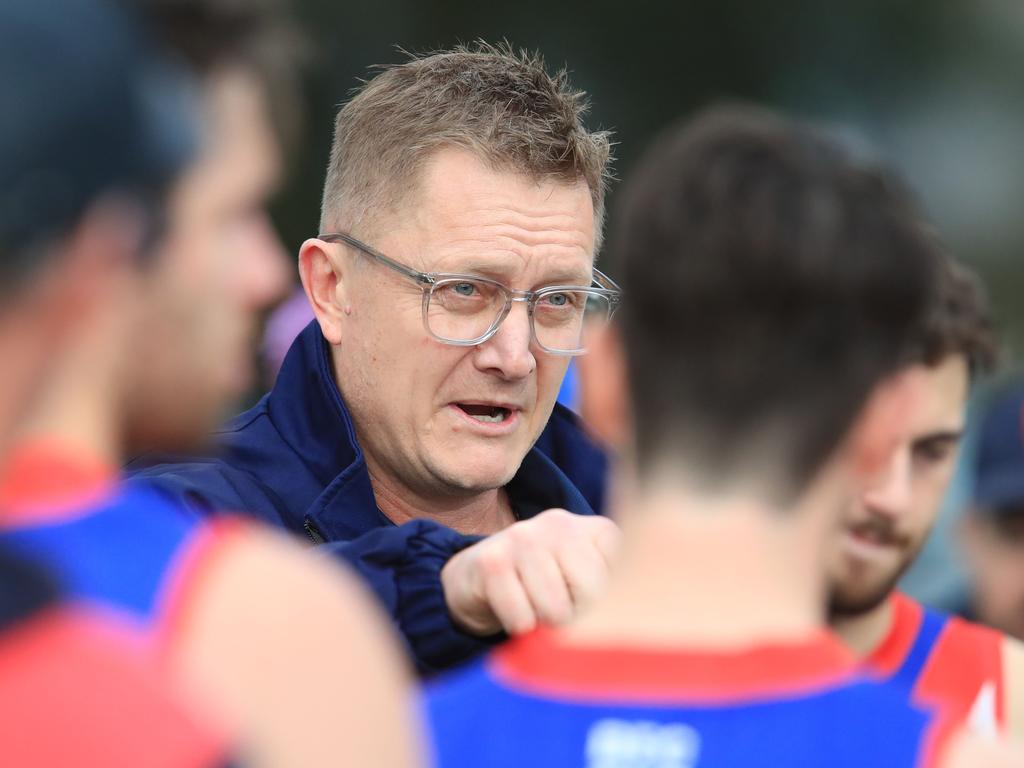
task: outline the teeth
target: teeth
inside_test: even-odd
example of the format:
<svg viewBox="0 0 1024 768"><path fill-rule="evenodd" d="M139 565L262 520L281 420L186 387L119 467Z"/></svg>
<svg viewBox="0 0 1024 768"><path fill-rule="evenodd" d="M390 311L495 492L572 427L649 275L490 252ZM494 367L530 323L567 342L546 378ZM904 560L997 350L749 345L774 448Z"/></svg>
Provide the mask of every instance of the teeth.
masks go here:
<svg viewBox="0 0 1024 768"><path fill-rule="evenodd" d="M504 409L497 408L492 410L491 414L488 415L476 414L471 415L477 420L490 423L498 423L504 420L505 416L505 412Z"/></svg>

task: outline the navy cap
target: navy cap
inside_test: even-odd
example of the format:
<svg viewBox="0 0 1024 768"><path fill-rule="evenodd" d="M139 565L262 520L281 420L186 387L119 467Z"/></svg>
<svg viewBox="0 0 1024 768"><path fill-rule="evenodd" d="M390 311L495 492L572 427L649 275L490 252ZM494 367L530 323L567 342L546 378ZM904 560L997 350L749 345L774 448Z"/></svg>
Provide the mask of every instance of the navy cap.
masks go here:
<svg viewBox="0 0 1024 768"><path fill-rule="evenodd" d="M993 402L983 417L978 440L976 458L976 471L973 501L978 508L992 510L1012 506L1024 506L1024 385L1019 384Z"/></svg>
<svg viewBox="0 0 1024 768"><path fill-rule="evenodd" d="M197 142L195 91L187 75L159 53L123 9L106 0L3 0L0 4L0 196L0 282L29 268L28 245L64 234L93 200L107 191L160 192L191 158Z"/></svg>

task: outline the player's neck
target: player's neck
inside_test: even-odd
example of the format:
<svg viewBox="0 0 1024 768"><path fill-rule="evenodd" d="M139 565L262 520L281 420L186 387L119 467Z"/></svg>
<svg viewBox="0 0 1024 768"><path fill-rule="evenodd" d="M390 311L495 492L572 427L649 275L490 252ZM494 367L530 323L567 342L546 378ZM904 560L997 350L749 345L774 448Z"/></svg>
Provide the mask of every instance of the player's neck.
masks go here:
<svg viewBox="0 0 1024 768"><path fill-rule="evenodd" d="M122 390L123 352L119 347L120 336L105 336L107 329L98 322L91 327L85 327L66 344L51 363L46 380L36 394L15 439L32 443L37 440L56 441L81 452L92 460L116 466L121 464L121 441L119 411Z"/></svg>
<svg viewBox="0 0 1024 768"><path fill-rule="evenodd" d="M865 658L876 650L887 636L892 627L893 617L892 600L886 599L870 610L856 615L830 616L830 624L846 645L860 658Z"/></svg>
<svg viewBox="0 0 1024 768"><path fill-rule="evenodd" d="M803 510L782 513L739 498L712 500L677 495L648 497L639 504L625 507L621 519L625 543L606 595L569 632L585 642L620 641L641 644L723 648L802 639L824 627L820 550L828 527L808 518Z"/></svg>

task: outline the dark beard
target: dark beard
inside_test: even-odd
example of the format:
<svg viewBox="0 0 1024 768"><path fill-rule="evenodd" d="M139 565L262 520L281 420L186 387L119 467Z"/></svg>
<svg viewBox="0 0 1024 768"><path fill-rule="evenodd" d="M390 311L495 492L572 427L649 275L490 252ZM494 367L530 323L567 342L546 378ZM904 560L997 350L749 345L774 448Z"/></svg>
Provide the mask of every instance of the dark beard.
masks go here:
<svg viewBox="0 0 1024 768"><path fill-rule="evenodd" d="M927 534L916 542L896 531L891 521L880 517L873 517L855 526L861 530L872 534L881 541L902 547L906 552L906 558L896 572L879 586L869 591L847 590L840 580L833 580L829 586L828 616L832 619L853 618L867 613L877 608L888 598L900 580L916 559L924 543L927 539Z"/></svg>
<svg viewBox="0 0 1024 768"><path fill-rule="evenodd" d="M833 584L830 589L828 607L829 620L857 617L872 611L885 602L913 561L912 558L889 580L874 590L861 594L851 594L847 592L840 586Z"/></svg>

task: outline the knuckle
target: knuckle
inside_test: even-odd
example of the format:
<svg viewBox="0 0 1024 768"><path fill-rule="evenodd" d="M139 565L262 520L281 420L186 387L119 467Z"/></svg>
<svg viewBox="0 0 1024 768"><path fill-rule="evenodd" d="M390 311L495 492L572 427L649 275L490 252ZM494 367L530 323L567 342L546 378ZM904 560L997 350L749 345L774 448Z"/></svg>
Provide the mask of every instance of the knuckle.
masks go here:
<svg viewBox="0 0 1024 768"><path fill-rule="evenodd" d="M482 549L478 554L476 561L478 570L482 577L486 578L501 575L508 571L511 566L511 562L505 547L501 546L490 546Z"/></svg>

